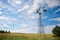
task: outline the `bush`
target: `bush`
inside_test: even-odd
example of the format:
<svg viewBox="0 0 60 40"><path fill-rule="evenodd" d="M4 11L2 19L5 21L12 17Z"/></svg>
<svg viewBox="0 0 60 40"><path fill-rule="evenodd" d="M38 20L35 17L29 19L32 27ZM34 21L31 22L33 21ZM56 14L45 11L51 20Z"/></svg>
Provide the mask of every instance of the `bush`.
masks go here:
<svg viewBox="0 0 60 40"><path fill-rule="evenodd" d="M52 31L52 33L55 35L53 36L57 36L60 37L60 26L56 26Z"/></svg>

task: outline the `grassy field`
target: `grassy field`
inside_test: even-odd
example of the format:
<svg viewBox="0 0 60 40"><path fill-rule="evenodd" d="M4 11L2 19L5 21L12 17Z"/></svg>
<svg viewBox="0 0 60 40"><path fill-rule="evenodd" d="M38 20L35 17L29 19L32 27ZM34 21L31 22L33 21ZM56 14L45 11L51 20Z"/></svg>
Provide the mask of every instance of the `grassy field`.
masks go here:
<svg viewBox="0 0 60 40"><path fill-rule="evenodd" d="M43 34L39 35L40 34L17 34L14 33L10 34L0 34L0 40L60 40L60 38L58 37L53 37L52 34L45 34L47 35Z"/></svg>

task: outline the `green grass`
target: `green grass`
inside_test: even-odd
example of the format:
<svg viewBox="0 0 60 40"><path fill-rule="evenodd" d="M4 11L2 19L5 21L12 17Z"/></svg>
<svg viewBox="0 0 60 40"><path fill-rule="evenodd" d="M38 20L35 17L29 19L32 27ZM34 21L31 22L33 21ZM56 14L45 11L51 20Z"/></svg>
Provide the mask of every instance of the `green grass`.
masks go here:
<svg viewBox="0 0 60 40"><path fill-rule="evenodd" d="M45 37L44 36L42 37L37 34L0 34L0 40L60 40L60 38L58 37L47 37L49 36Z"/></svg>

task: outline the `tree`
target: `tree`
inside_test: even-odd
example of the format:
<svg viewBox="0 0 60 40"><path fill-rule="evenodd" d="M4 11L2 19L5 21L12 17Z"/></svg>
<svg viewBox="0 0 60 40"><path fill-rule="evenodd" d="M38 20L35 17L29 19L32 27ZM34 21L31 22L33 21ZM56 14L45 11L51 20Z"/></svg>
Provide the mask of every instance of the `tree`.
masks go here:
<svg viewBox="0 0 60 40"><path fill-rule="evenodd" d="M53 28L52 33L55 35L53 36L57 36L60 37L60 26L55 26L57 27Z"/></svg>
<svg viewBox="0 0 60 40"><path fill-rule="evenodd" d="M4 33L4 30L0 30L0 33Z"/></svg>
<svg viewBox="0 0 60 40"><path fill-rule="evenodd" d="M7 32L10 33L10 31Z"/></svg>
<svg viewBox="0 0 60 40"><path fill-rule="evenodd" d="M0 33L10 33L10 31L8 31L0 30Z"/></svg>

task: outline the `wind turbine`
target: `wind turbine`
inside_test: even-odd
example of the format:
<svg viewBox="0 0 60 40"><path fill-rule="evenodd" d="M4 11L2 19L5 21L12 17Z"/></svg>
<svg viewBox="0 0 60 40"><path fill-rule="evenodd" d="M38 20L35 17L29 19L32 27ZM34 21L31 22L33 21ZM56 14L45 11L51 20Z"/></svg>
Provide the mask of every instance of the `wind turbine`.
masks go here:
<svg viewBox="0 0 60 40"><path fill-rule="evenodd" d="M38 32L41 36L43 30L44 31L45 31L42 26L42 22L41 17L42 19L41 14L42 14L40 8L37 10L37 12L39 15L39 22L38 26L39 30ZM44 12L46 12L46 10L41 10Z"/></svg>

